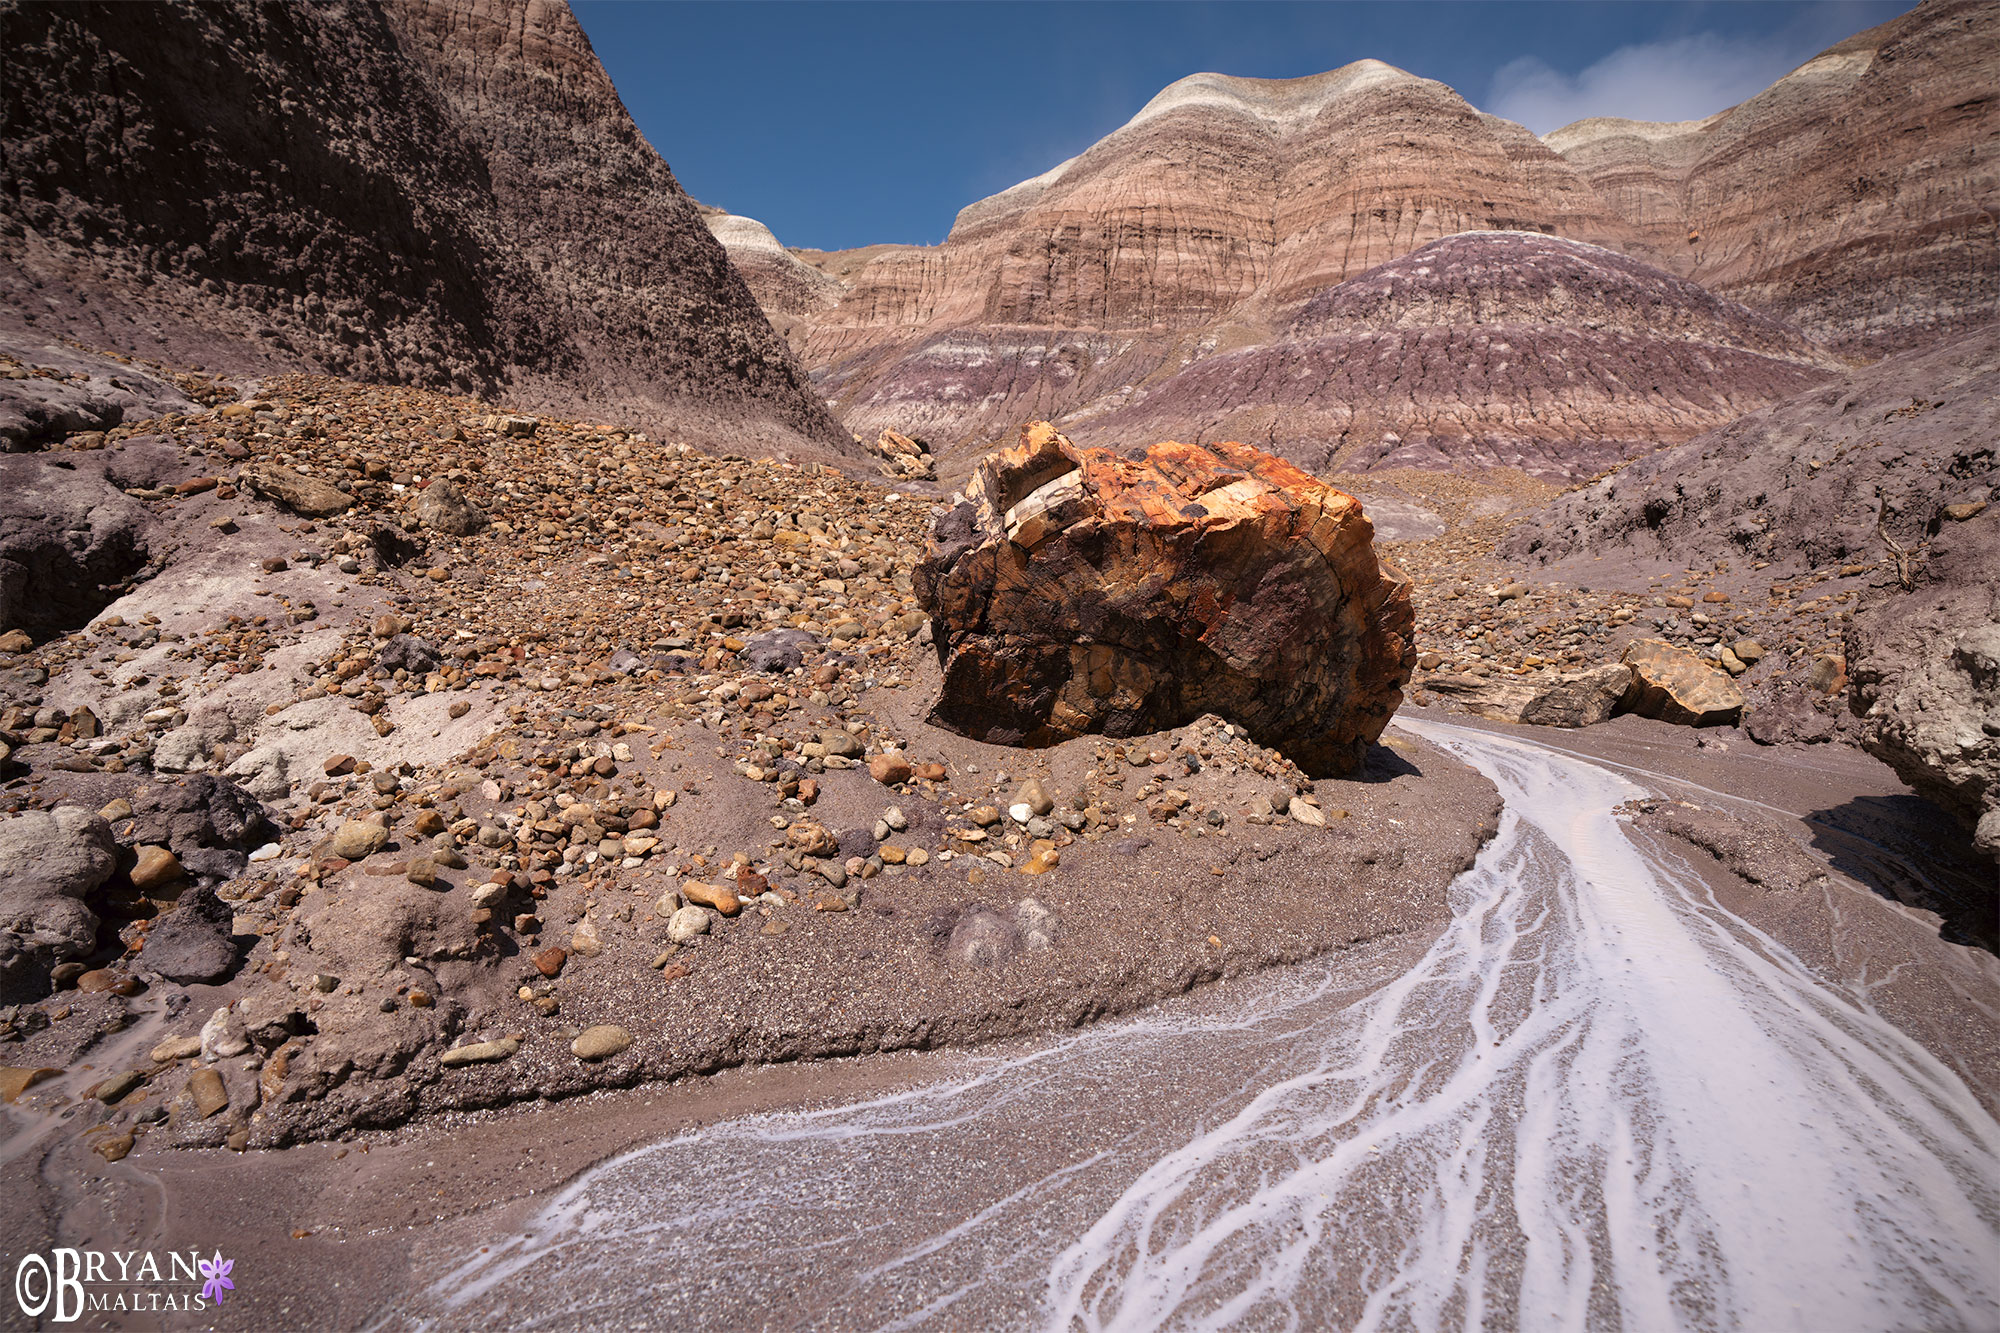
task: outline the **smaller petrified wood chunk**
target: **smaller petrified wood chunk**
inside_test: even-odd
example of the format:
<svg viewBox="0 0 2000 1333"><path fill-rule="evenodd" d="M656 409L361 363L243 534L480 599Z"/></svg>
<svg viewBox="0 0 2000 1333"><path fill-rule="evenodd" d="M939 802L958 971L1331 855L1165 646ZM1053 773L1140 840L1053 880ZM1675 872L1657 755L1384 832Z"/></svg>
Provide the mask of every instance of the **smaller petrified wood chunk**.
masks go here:
<svg viewBox="0 0 2000 1333"><path fill-rule="evenodd" d="M1725 673L1710 666L1691 651L1657 640L1638 640L1627 646L1623 660L1634 673L1621 706L1625 711L1681 725L1704 726L1739 722L1744 706L1744 695Z"/></svg>
<svg viewBox="0 0 2000 1333"><path fill-rule="evenodd" d="M1182 725L1207 712L1232 720L1315 776L1351 773L1393 715L1415 661L1409 579L1377 557L1362 506L1289 463L1240 444L1156 444L1139 460L1074 445L1045 422L1024 427L1019 445L983 459L966 490L939 518L915 581L944 667L943 689L929 720L969 737L995 743L1046 746L1086 733L1126 736Z"/></svg>

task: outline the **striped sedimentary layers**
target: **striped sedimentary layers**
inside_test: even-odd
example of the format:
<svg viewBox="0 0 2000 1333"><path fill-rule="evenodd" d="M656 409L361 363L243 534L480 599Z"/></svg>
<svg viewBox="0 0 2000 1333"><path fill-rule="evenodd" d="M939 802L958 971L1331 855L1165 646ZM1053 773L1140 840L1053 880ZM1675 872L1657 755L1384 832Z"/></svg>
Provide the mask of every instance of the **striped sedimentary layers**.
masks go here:
<svg viewBox="0 0 2000 1333"><path fill-rule="evenodd" d="M1301 80L1255 80L1200 73L1169 86L1125 125L1070 161L965 209L942 244L793 255L842 284L838 303L786 325L818 383L853 432L916 431L934 442L949 477L1026 420L1049 417L1086 443L1111 421L1143 438L1237 435L1314 466L1349 446L1376 459L1455 467L1509 464L1569 477L1693 434L1796 392L1823 358L1798 335L1847 355L1872 356L1990 320L2000 307L2000 102L1990 91L2000 52L2000 5L1933 2L1834 47L1739 106L1687 124L1585 120L1543 137L1475 109L1449 88L1370 60ZM1653 266L1645 280L1611 281L1575 311L1503 282L1483 309L1410 309L1403 328L1331 331L1299 318L1313 304L1352 305L1364 292L1326 293L1458 233L1516 232L1588 243ZM1737 302L1796 331L1721 337L1709 293ZM1211 359L1222 363L1163 394L1159 386ZM1741 307L1720 323L1749 328ZM1520 251L1490 251L1488 269Z"/></svg>
<svg viewBox="0 0 2000 1333"><path fill-rule="evenodd" d="M1204 357L1100 415L1087 410L1075 428L1083 438L1174 430L1202 439L1235 438L1267 444L1313 469L1409 466L1452 469L1510 467L1558 480L1582 477L1775 403L1827 378L1839 364L1794 328L1613 250L1543 236L1498 231L1448 237L1317 295L1273 342Z"/></svg>

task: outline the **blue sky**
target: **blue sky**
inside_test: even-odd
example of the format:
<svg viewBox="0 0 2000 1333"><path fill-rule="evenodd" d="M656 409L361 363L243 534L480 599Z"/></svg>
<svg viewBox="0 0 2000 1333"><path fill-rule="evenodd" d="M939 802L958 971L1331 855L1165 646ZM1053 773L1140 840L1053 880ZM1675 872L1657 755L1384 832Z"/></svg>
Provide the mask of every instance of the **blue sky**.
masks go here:
<svg viewBox="0 0 2000 1333"><path fill-rule="evenodd" d="M765 222L786 245L840 248L884 241L937 243L962 206L1050 168L1120 126L1163 86L1198 70L1259 77L1301 77L1369 56L1450 85L1482 109L1519 120L1540 133L1589 114L1672 120L1704 116L1745 98L1826 46L1910 8L1897 0L1842 0L1826 3L1503 3L1498 0L1425 3L1197 3L903 0L899 3L664 0L573 0L574 9L637 123L697 199Z"/></svg>

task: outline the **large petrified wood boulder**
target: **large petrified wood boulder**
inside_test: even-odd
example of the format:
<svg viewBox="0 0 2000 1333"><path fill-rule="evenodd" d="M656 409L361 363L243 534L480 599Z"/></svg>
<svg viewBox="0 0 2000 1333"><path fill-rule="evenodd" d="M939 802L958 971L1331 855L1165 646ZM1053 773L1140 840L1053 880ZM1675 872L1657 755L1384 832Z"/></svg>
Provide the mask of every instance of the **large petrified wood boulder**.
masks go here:
<svg viewBox="0 0 2000 1333"><path fill-rule="evenodd" d="M1361 504L1284 461L1240 444L1156 444L1140 460L1074 445L1045 422L1025 427L1019 445L984 458L963 494L940 516L915 583L944 667L943 689L930 717L938 725L988 742L1043 746L1082 734L1133 735L1186 723L1207 712L1226 717L1317 776L1351 772L1397 708L1415 659L1409 580L1378 558Z"/></svg>

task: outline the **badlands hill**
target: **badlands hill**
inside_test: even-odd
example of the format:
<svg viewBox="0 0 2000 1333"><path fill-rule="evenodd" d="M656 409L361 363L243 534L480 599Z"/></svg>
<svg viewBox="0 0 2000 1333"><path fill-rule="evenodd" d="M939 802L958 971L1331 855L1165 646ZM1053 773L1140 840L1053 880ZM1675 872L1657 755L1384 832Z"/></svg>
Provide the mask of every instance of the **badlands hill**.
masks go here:
<svg viewBox="0 0 2000 1333"><path fill-rule="evenodd" d="M1385 425L1469 442L1431 450L1431 460L1525 461L1584 476L1611 456L1677 441L1790 393L1800 381L1725 356L1692 402L1680 354L1662 386L1590 394L1563 429L1585 443L1572 459L1497 426L1542 414L1540 373L1488 378L1483 354L1463 383L1429 372L1411 404L1361 369L1337 375L1350 398L1335 409L1259 420L1273 382L1240 359L1164 391L1188 366L1252 349L1287 375L1323 369L1326 330L1302 316L1310 308L1351 304L1331 290L1455 233L1516 232L1587 243L1647 264L1658 276L1609 284L1602 296L1638 295L1642 304L1608 314L1609 328L1631 328L1672 291L1706 312L1711 292L1768 317L1791 364L1826 365L1825 349L1866 358L1984 323L2000 308L2000 241L1989 208L2000 184L2000 103L1990 93L2000 48L2000 5L1939 0L1840 44L1741 105L1694 124L1584 121L1543 138L1476 109L1448 87L1369 60L1305 79L1271 81L1199 73L1166 88L1125 125L1068 163L964 209L941 245L791 254L840 283L839 301L816 313L785 305L792 340L848 426L867 435L885 426L928 437L935 446L988 444L1032 416L1056 419L1083 441L1112 419L1191 438L1205 430L1242 432L1308 463ZM1461 323L1423 321L1476 341L1493 325L1571 326L1562 372L1595 384L1624 383L1644 351L1532 299L1519 311L1488 306ZM1675 343L1708 315L1670 320ZM1277 400L1311 408L1293 382Z"/></svg>
<svg viewBox="0 0 2000 1333"><path fill-rule="evenodd" d="M1567 126L1545 138L1635 233L1630 251L1784 319L1847 351L1879 356L1989 321L2000 308L2000 231L1992 207L2000 192L2000 99L1994 96L2000 61L2000 6L1969 0L1927 4L1830 48L1746 102L1698 122L1659 124L1599 119Z"/></svg>
<svg viewBox="0 0 2000 1333"><path fill-rule="evenodd" d="M1994 455L2000 428L2000 329L1989 328L1923 351L1901 354L1683 444L1651 455L1556 502L1513 535L1502 552L1537 569L1534 577L1591 576L1602 560L1632 560L1661 569L1747 562L1767 577L1799 571L1867 572L1871 577L1843 618L1844 670L1854 677L1850 711L1863 721L1862 741L1915 788L1977 829L1984 850L2000 854L2000 596L1996 595L1996 552L2000 552L2000 474Z"/></svg>
<svg viewBox="0 0 2000 1333"><path fill-rule="evenodd" d="M621 417L627 424L791 447L844 447L848 442L657 152L639 134L571 13L559 0L391 0L338 7L236 3L206 5L0 5L0 46L8 52L0 135L0 331L234 372L300 369L503 396L517 406Z"/></svg>
<svg viewBox="0 0 2000 1333"><path fill-rule="evenodd" d="M1615 251L1534 234L1478 231L1445 238L1321 293L1270 343L1204 357L1081 428L1088 433L1129 439L1190 432L1199 438L1284 442L1293 456L1316 470L1415 466L1451 469L1509 467L1559 480L1593 473L1788 397L1829 375L1837 363L1793 328Z"/></svg>
<svg viewBox="0 0 2000 1333"><path fill-rule="evenodd" d="M1328 287L1440 237L1472 228L1601 236L1616 226L1587 186L1527 130L1480 114L1450 89L1371 60L1308 79L1279 82L1197 75L1170 86L1117 132L1047 174L966 208L942 246L883 248L846 276L847 294L798 345L846 424L861 434L889 425L943 444L995 438L1032 415L1067 419L1081 408L1114 406L1203 354L1270 342L1311 298Z"/></svg>
<svg viewBox="0 0 2000 1333"><path fill-rule="evenodd" d="M762 222L697 203L705 224L726 250L731 261L776 330L789 338L803 323L837 305L844 288L837 279L791 254Z"/></svg>

